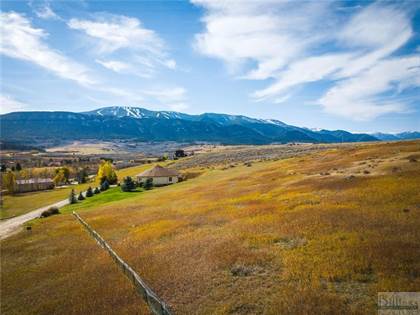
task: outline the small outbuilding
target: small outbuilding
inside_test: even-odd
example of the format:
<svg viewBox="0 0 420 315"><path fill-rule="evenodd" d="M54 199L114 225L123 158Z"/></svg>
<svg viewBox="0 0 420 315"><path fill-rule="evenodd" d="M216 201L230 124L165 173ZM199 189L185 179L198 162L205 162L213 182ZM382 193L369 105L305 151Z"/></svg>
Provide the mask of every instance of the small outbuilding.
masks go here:
<svg viewBox="0 0 420 315"><path fill-rule="evenodd" d="M172 184L178 182L180 175L178 171L166 168L159 165L158 165L150 169L145 171L141 173L136 176L138 182L146 182L147 179L151 178L154 186L160 186Z"/></svg>

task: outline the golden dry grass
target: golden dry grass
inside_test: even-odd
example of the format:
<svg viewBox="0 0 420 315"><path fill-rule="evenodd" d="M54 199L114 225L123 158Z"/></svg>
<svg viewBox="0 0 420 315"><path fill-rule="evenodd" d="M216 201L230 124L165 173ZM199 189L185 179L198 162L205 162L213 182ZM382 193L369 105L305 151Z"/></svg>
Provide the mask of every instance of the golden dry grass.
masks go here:
<svg viewBox="0 0 420 315"><path fill-rule="evenodd" d="M144 314L148 314L147 307L137 295L130 284L106 253L96 244L79 224L70 216L61 216L34 223L32 232L26 231L14 237L9 241L1 243L1 314Z"/></svg>
<svg viewBox="0 0 420 315"><path fill-rule="evenodd" d="M359 314L374 313L378 291L420 291L420 162L414 162L412 157L420 154L420 141L399 143L366 144L352 147L344 147L279 161L255 163L251 167L241 166L225 169L208 169L200 176L182 183L142 193L135 197L79 212L153 288L179 314ZM29 255L17 249L40 245L40 241L21 234L2 243L6 262L13 262ZM65 214L33 228L42 236L49 231L58 233L73 223ZM2 286L24 287L18 280L18 264L3 262L2 275L7 274ZM2 290L5 301L1 310L15 303L27 304L23 295L10 302L12 293ZM46 265L52 266L51 258L39 252L37 259L44 260ZM121 304L108 304L108 310L116 313ZM36 276L37 281L51 283L51 277ZM67 247L56 245L57 254L63 255ZM67 235L62 231L62 236L78 251ZM26 268L37 268L37 264L29 261ZM73 294L78 286L70 287L68 294ZM369 164L373 165L368 173L362 172ZM52 246L48 238L44 238L45 245ZM114 290L123 290L117 285Z"/></svg>

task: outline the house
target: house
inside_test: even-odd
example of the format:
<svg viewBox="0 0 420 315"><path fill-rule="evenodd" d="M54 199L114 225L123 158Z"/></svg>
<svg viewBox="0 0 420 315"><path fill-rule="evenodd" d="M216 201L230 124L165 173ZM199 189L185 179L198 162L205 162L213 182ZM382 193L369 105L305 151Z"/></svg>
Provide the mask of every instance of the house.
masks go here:
<svg viewBox="0 0 420 315"><path fill-rule="evenodd" d="M162 167L162 166L158 165L150 169L145 171L141 173L136 176L138 182L146 182L147 179L151 178L154 186L159 186L172 184L178 182L180 175L178 171Z"/></svg>
<svg viewBox="0 0 420 315"><path fill-rule="evenodd" d="M43 190L52 189L54 188L54 183L51 179L39 178L34 178L30 179L16 180L16 184L14 190L15 193L21 193L26 192Z"/></svg>

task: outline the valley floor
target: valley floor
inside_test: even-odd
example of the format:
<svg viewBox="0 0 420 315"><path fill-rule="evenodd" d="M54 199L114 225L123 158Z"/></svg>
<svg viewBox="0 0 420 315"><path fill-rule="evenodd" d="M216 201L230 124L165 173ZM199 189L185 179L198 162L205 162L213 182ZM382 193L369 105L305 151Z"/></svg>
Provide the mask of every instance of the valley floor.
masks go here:
<svg viewBox="0 0 420 315"><path fill-rule="evenodd" d="M420 291L420 145L418 141L340 146L285 159L274 159L249 163L233 159L224 162L218 159L203 166L191 159L180 163L178 167L191 175L189 180L174 185L132 194L129 198L114 197L102 203L100 198L107 198L105 194L87 206L77 205L79 214L110 243L114 250L136 270L176 314L357 314L376 313L377 291ZM69 213L72 208L64 208L64 214L32 222L32 231L24 231L1 242L1 314L148 314L147 308L109 257L97 245Z"/></svg>

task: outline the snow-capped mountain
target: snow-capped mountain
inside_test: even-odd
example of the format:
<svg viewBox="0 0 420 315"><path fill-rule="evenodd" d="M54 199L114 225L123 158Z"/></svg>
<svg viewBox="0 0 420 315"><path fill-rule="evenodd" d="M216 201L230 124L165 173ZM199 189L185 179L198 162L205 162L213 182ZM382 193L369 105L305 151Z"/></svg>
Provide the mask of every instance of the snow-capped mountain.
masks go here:
<svg viewBox="0 0 420 315"><path fill-rule="evenodd" d="M106 107L83 113L84 114L103 116L112 116L120 118L123 117L128 117L141 119L142 118L155 118L178 119L186 119L189 115L181 113L170 111L153 111L138 107L120 106L114 106L110 107Z"/></svg>
<svg viewBox="0 0 420 315"><path fill-rule="evenodd" d="M34 138L71 140L82 139L136 139L140 141L201 141L231 144L261 144L295 142L305 142L318 143L374 141L379 139L367 134L356 134L340 130L331 131L327 130L315 131L286 124L278 120L272 119L258 119L240 115L234 115L211 113L206 113L199 115L192 115L169 111L153 111L138 107L113 106L82 113L62 112L18 112L1 115L1 138L21 140L36 139Z"/></svg>

